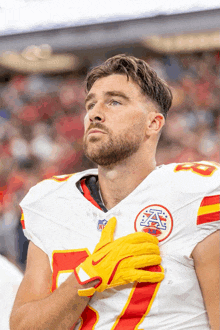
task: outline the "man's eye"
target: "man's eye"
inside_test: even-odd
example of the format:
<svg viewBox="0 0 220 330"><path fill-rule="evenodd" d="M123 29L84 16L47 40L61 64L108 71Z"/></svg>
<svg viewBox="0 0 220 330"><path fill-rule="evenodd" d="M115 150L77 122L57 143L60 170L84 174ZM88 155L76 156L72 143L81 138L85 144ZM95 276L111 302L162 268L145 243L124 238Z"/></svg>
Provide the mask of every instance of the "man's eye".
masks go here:
<svg viewBox="0 0 220 330"><path fill-rule="evenodd" d="M91 103L87 105L86 109L89 110L90 110L94 107L95 103Z"/></svg>
<svg viewBox="0 0 220 330"><path fill-rule="evenodd" d="M112 105L120 105L121 103L120 102L115 100L111 100L110 103Z"/></svg>

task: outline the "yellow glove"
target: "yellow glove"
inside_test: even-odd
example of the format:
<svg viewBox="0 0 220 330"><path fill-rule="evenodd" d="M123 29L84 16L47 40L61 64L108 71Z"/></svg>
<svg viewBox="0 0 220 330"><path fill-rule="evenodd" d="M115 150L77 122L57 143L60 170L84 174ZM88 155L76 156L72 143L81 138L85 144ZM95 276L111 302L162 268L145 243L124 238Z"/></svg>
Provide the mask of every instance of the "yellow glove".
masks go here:
<svg viewBox="0 0 220 330"><path fill-rule="evenodd" d="M82 263L75 269L75 274L77 279L80 284L85 284L97 279L99 279L99 283L94 287L86 289L81 289L77 291L80 296L92 296L96 291L101 292L108 288L119 286L136 281L141 282L159 282L163 280L164 276L163 272L153 272L141 269L147 266L157 265L161 263L161 259L158 244L158 239L148 233L138 232L113 240L114 231L116 226L116 218L112 217L108 222L102 232L100 240L96 246L94 252Z"/></svg>

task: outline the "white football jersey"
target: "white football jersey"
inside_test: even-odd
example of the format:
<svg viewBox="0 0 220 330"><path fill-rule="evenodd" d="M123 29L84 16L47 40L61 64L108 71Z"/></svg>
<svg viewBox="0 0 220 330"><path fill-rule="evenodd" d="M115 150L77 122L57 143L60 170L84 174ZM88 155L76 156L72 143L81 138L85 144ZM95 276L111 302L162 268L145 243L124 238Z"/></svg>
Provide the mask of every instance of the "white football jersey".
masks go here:
<svg viewBox="0 0 220 330"><path fill-rule="evenodd" d="M135 330L139 329L150 330L154 329L161 330L203 330L210 329L208 319L196 274L191 254L196 245L209 235L220 228L220 169L218 164L207 162L190 163L163 165L158 167L146 177L144 181L129 195L106 213L95 206L85 198L75 184L84 176L98 174L97 170L93 169L72 175L56 177L42 182L33 187L21 203L24 215L22 221L25 235L48 255L53 273L53 291L66 279L76 266L82 262L94 249L100 238L102 228L111 217L116 217L117 223L114 238L118 238L137 231L144 231L156 236L159 240L159 244L162 258L162 265L165 271L165 278L160 284L142 283L133 283L106 290L101 293L95 293L74 329L87 330ZM159 266L154 269L160 271Z"/></svg>

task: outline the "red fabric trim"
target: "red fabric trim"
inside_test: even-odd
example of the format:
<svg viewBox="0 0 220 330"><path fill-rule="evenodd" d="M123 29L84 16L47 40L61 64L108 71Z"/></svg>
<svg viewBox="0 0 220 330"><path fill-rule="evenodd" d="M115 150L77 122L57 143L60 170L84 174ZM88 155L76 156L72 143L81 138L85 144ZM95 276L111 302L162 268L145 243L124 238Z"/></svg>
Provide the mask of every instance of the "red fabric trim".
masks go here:
<svg viewBox="0 0 220 330"><path fill-rule="evenodd" d="M202 224L216 221L220 220L220 211L216 211L218 212L215 212L207 214L201 215L197 217L197 225L198 225Z"/></svg>
<svg viewBox="0 0 220 330"><path fill-rule="evenodd" d="M206 206L220 203L220 195L213 195L215 196L210 196L204 197L200 206L203 207L201 206Z"/></svg>
<svg viewBox="0 0 220 330"><path fill-rule="evenodd" d="M53 292L57 287L57 278L59 271L72 270L73 270L84 261L85 261L88 256L89 256L86 250L82 250L78 251L76 250L71 251L65 250L63 251L53 252L52 257L52 266L53 270L52 279L52 283L51 292Z"/></svg>
<svg viewBox="0 0 220 330"><path fill-rule="evenodd" d="M83 179L83 181L82 179L80 183L84 194L84 197L89 201L95 206L101 210L102 210L101 208L94 199L91 195L89 190L85 183L85 179Z"/></svg>
<svg viewBox="0 0 220 330"><path fill-rule="evenodd" d="M25 228L24 216L22 208L20 206L21 212L21 216L20 220L22 227L23 230L27 228Z"/></svg>
<svg viewBox="0 0 220 330"><path fill-rule="evenodd" d="M74 271L74 273L77 280L80 285L82 285L92 282L90 281L99 280L99 283L98 283L93 287L96 288L101 285L102 281L102 278L99 276L89 277L91 278L87 280L82 282L79 277L77 272L75 268Z"/></svg>
<svg viewBox="0 0 220 330"><path fill-rule="evenodd" d="M128 298L129 303L127 305L126 309L120 317L119 321L113 330L130 329L135 329L139 328L140 322L142 322L144 317L148 314L150 305L153 301L155 299L154 295L158 285L161 283L155 283L143 282L141 283L137 283L136 287L131 297ZM153 272L162 272L160 266L149 266L142 269ZM141 325L140 328L144 328Z"/></svg>
<svg viewBox="0 0 220 330"><path fill-rule="evenodd" d="M94 329L96 324L97 324L99 316L98 317L98 313L95 309L93 310L88 304L87 307L86 307L81 315L82 322L82 326L79 328L85 330L90 330Z"/></svg>
<svg viewBox="0 0 220 330"><path fill-rule="evenodd" d="M21 220L21 225L23 230L26 229L25 226L24 220L21 219L20 222Z"/></svg>

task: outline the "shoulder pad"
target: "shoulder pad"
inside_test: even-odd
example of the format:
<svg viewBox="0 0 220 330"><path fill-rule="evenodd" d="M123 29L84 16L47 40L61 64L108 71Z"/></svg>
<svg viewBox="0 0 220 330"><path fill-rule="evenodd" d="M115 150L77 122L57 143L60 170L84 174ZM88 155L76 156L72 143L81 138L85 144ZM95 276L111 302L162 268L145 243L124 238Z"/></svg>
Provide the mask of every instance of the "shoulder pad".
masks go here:
<svg viewBox="0 0 220 330"><path fill-rule="evenodd" d="M24 198L21 203L22 206L30 204L42 198L49 193L50 193L61 187L61 185L65 184L74 174L68 174L70 175L66 175L54 176L48 179L42 181L38 183L30 189L26 196Z"/></svg>

